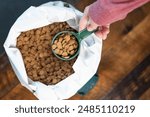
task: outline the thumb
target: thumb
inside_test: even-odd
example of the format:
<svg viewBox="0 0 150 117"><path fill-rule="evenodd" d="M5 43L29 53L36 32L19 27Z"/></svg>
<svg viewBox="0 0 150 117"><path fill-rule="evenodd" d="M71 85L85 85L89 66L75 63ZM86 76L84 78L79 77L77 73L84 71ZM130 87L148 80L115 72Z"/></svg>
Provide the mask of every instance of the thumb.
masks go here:
<svg viewBox="0 0 150 117"><path fill-rule="evenodd" d="M88 18L89 19L87 15L84 15L81 19L79 23L79 31L81 31L86 28L88 22Z"/></svg>
<svg viewBox="0 0 150 117"><path fill-rule="evenodd" d="M80 21L79 24L79 31L80 31L86 28L87 26L87 25L89 18L88 14L89 6L88 6L84 9L84 12L83 16Z"/></svg>
<svg viewBox="0 0 150 117"><path fill-rule="evenodd" d="M87 30L90 31L97 29L98 25L95 23L94 23L90 18L87 26Z"/></svg>

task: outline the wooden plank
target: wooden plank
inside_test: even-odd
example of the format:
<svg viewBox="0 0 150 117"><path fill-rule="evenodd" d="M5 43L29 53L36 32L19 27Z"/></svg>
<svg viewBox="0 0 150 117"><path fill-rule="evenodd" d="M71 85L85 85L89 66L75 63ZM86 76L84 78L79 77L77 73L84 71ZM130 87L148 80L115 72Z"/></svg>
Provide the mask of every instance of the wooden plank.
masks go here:
<svg viewBox="0 0 150 117"><path fill-rule="evenodd" d="M102 98L105 99L139 99L139 98L145 91L149 89L150 85L150 76L149 78L150 74L150 55L147 57L136 67L125 77L123 79L119 84L104 97Z"/></svg>
<svg viewBox="0 0 150 117"><path fill-rule="evenodd" d="M0 58L0 98L5 95L6 95L8 91L9 91L15 86L19 83L19 82L12 69L9 62L7 57L5 53L1 55Z"/></svg>
<svg viewBox="0 0 150 117"><path fill-rule="evenodd" d="M79 10L83 12L86 6L87 6L95 2L97 0L81 0L73 5Z"/></svg>
<svg viewBox="0 0 150 117"><path fill-rule="evenodd" d="M83 95L80 95L76 94L76 95L70 98L70 100L97 100L101 97L105 95L106 95L106 93L103 86L101 82L101 78L99 78L99 80L97 82L96 86L85 95L81 96Z"/></svg>
<svg viewBox="0 0 150 117"><path fill-rule="evenodd" d="M150 2L146 4L141 7L143 11L146 15L149 15L150 14L149 10L150 12Z"/></svg>
<svg viewBox="0 0 150 117"><path fill-rule="evenodd" d="M37 99L30 91L25 88L19 83L16 87L15 87L9 92L7 92L9 93L0 99L4 100L33 100Z"/></svg>
<svg viewBox="0 0 150 117"><path fill-rule="evenodd" d="M74 6L74 5L80 1L81 0L61 0L68 3Z"/></svg>
<svg viewBox="0 0 150 117"><path fill-rule="evenodd" d="M101 78L107 79L112 79L114 82L112 86L109 85L107 89L109 89L106 91L108 91L113 87L125 76L147 56L150 54L150 38L149 40L150 34L149 35L150 25L149 23L150 19L150 15L149 15L137 26L136 26L134 30L133 30L126 36L120 41L116 43L112 44L111 48L109 48L106 52L105 49L102 56L102 60L101 62L99 71L99 75L103 74Z"/></svg>
<svg viewBox="0 0 150 117"><path fill-rule="evenodd" d="M150 88L138 99L143 100L150 100Z"/></svg>
<svg viewBox="0 0 150 117"><path fill-rule="evenodd" d="M5 67L5 65L6 67L9 63L8 59L5 53L4 53L0 55L0 68L2 71Z"/></svg>

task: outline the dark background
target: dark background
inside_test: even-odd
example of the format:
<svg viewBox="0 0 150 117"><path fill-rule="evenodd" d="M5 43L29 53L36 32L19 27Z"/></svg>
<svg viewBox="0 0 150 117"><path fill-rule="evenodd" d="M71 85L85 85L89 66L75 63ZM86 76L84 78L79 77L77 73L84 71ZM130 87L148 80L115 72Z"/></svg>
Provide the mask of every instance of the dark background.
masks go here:
<svg viewBox="0 0 150 117"><path fill-rule="evenodd" d="M4 52L3 44L6 39L6 38L11 27L18 17L27 9L31 6L38 6L44 3L51 1L58 1L56 0L1 0L0 3L0 54ZM70 3L73 1L65 0L61 0L69 3Z"/></svg>

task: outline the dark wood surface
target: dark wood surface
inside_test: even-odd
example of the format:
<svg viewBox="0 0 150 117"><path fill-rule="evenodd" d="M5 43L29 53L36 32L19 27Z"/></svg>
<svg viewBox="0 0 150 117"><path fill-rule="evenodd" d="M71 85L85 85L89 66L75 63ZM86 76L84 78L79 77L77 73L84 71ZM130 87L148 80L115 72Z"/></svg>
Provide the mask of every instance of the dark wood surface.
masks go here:
<svg viewBox="0 0 150 117"><path fill-rule="evenodd" d="M150 41L150 4L146 4L130 13L125 20L117 22L111 25L111 31L106 41L104 41L103 48L102 57L98 72L99 79L96 85L88 94L84 96L78 95L78 94L70 98L74 100L79 99L83 100L84 99L88 100L95 99L93 100L104 99L150 99ZM18 99L25 100L38 99L34 95L21 85L17 79L11 67L6 54L0 55L0 99L10 99L14 100ZM85 7L91 3L95 0L77 0L71 3L77 8L82 11L83 11Z"/></svg>
<svg viewBox="0 0 150 117"><path fill-rule="evenodd" d="M119 82L116 87L111 90L105 97L102 98L105 99L139 99L143 93L149 89L150 85L150 77L149 79L150 75L150 55L144 59L139 65L134 68L134 70L133 70Z"/></svg>

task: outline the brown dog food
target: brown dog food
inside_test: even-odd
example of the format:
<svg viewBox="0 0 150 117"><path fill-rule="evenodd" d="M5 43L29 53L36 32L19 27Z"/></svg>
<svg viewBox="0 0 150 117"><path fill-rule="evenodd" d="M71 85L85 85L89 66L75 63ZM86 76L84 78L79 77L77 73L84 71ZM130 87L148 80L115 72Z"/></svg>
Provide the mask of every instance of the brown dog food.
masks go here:
<svg viewBox="0 0 150 117"><path fill-rule="evenodd" d="M59 35L54 42L52 46L53 51L58 55L63 58L69 58L77 52L78 44L76 40L75 36L72 35L67 33L66 33Z"/></svg>
<svg viewBox="0 0 150 117"><path fill-rule="evenodd" d="M61 31L67 30L74 31L73 29L69 27L69 25L65 22L61 22L63 23L55 23L36 29L31 30L24 32L23 31L17 39L17 46L20 51L21 51L25 65L27 73L28 76L34 81L39 81L47 85L53 85L59 82L67 77L73 73L72 65L73 65L76 59L76 58L70 61L64 61L60 60L53 55L52 52L51 48L51 44L52 39L55 34ZM69 36L70 35L63 35L65 36L64 38L66 39L60 38L59 38L58 42L55 42L55 43L52 47L55 51L57 53L65 57L68 56L68 52L70 54L74 54L75 50L75 46L76 48L77 46ZM66 44L66 42L72 43L68 46ZM66 51L62 51L62 47L66 49Z"/></svg>

